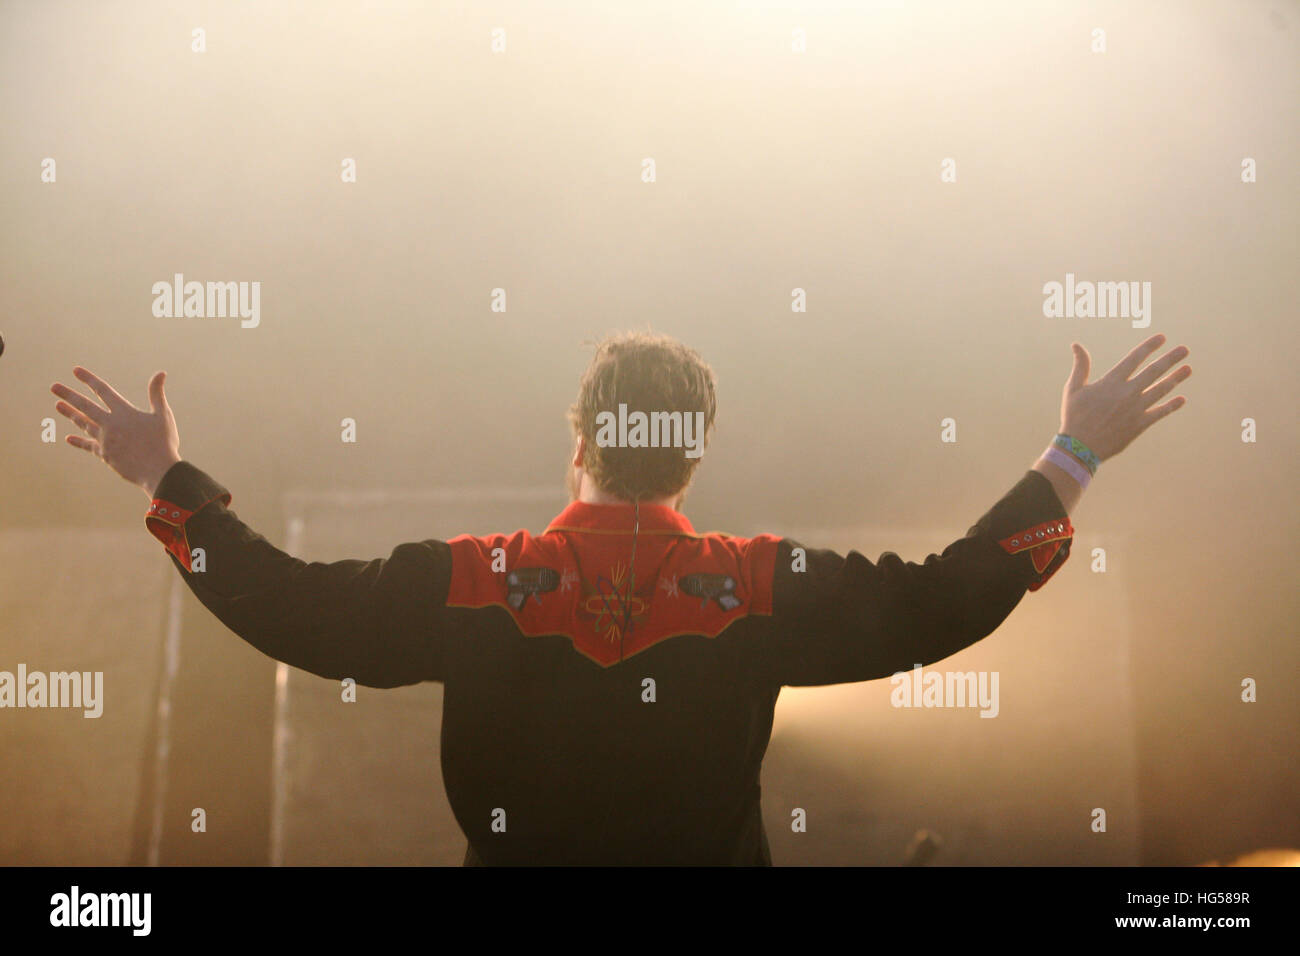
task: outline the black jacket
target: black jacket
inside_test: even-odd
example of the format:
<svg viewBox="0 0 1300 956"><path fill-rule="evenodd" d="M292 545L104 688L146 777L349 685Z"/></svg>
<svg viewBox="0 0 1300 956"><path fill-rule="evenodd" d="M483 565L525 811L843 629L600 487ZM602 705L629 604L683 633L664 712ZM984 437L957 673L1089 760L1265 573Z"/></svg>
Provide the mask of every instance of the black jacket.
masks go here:
<svg viewBox="0 0 1300 956"><path fill-rule="evenodd" d="M321 676L376 687L443 681L442 771L451 806L469 841L468 864L770 864L760 811L760 771L780 687L870 680L936 662L992 633L1029 590L1037 590L1067 559L1074 530L1047 478L1031 470L961 538L918 564L886 552L874 563L859 553L837 554L766 534L751 538L696 533L682 514L662 506L570 504L544 532L401 543L387 558L306 563L276 548L231 512L229 491L188 462L179 462L162 479L146 519L198 599L238 635L271 657Z"/></svg>

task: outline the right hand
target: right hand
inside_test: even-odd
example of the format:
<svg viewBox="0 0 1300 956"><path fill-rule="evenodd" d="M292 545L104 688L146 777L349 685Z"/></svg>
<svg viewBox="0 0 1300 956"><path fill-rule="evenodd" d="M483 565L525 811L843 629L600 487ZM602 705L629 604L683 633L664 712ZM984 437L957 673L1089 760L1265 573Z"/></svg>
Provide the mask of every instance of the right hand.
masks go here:
<svg viewBox="0 0 1300 956"><path fill-rule="evenodd" d="M1184 366L1171 374L1165 374L1189 354L1189 348L1179 345L1133 376L1143 361L1164 343L1165 335L1157 334L1142 342L1100 379L1091 384L1086 383L1092 362L1087 351L1080 343L1073 343L1074 365L1063 392L1060 432L1084 442L1102 461L1114 457L1150 426L1183 406L1187 399L1181 395L1159 405L1151 406L1192 374L1190 366Z"/></svg>
<svg viewBox="0 0 1300 956"><path fill-rule="evenodd" d="M83 367L76 366L73 374L89 386L103 402L102 406L79 392L59 382L51 385L51 392L65 400L56 403L56 410L79 426L88 437L69 435L66 440L70 444L96 455L126 480L141 487L152 497L158 483L169 468L180 460L178 431L163 389L166 372L157 372L148 384L151 411L137 409L106 382Z"/></svg>

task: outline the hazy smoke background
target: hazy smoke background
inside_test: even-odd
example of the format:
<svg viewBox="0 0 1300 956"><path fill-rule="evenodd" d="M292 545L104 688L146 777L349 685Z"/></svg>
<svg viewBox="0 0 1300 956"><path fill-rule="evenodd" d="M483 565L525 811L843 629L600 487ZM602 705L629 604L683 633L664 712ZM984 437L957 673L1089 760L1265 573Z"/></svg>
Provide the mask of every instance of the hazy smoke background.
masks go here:
<svg viewBox="0 0 1300 956"><path fill-rule="evenodd" d="M1294 499L1300 11L1294 3L701 3L631 0L603 3L0 3L3 394L0 669L105 669L108 701L99 723L70 713L0 711L0 862L139 862L160 788L166 795L162 862L264 862L267 854L274 666L209 619L187 592L165 774L157 769L157 698L174 571L143 525L145 496L60 439L70 431L47 388L83 363L142 405L148 375L165 368L185 457L230 487L239 516L284 546L288 492L555 485L556 501L466 519L444 509L422 525L318 513L302 543L313 558L375 557L402 540L543 524L560 506L569 434L563 417L595 336L645 324L685 339L716 367L719 427L686 509L698 529L825 534L812 543L920 558L958 536L1027 469L1054 433L1073 338L1088 345L1099 374L1152 331L1192 347L1189 405L1102 469L1076 515L1076 554L1044 591L1028 596L1002 632L943 667L1002 669L1002 716L891 711L887 684L784 693L764 784L776 862L898 863L915 827L937 818L946 844L935 862L1198 862L1269 845L1300 845ZM1065 277L1152 282L1154 321L1043 318L1041 286ZM198 281L261 281L262 321L153 318L150 286L179 272ZM392 742L389 766L434 761L425 781L379 788L411 819L438 800L435 708L425 751L395 713L365 752ZM789 807L812 804L803 844L788 835ZM188 834L195 805L221 823L205 840ZM1087 832L1090 809L1117 806L1106 837ZM357 832L332 861L366 860L367 836ZM1089 573L1090 548L1107 548L1108 574ZM44 417L58 417L59 445L38 440ZM1259 680L1259 703L1238 702L1245 676ZM343 417L358 420L358 444L338 441ZM940 419L958 420L957 444L939 442ZM792 288L808 290L808 314L790 313ZM58 184L40 183L42 158L57 159ZM342 158L357 159L358 183L339 182ZM508 313L488 311L495 287L508 290ZM1242 158L1258 161L1258 183L1240 182ZM808 31L808 53L790 54L793 29ZM943 158L957 160L957 183L939 183ZM656 159L658 182L640 182L642 157ZM1106 29L1107 53L1090 53L1092 28ZM190 52L192 28L207 30L207 53ZM1258 443L1239 440L1245 417L1258 420ZM490 52L492 28L507 29L507 52Z"/></svg>

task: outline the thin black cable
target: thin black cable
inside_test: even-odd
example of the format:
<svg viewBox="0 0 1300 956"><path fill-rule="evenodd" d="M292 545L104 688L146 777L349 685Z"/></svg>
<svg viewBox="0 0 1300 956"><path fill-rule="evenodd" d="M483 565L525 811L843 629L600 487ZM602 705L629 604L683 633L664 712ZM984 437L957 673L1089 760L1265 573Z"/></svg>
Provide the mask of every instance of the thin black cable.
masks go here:
<svg viewBox="0 0 1300 956"><path fill-rule="evenodd" d="M627 596L625 600L625 616L623 626L620 630L620 664L624 658L624 639L631 622L631 600L633 593L635 570L635 559L639 529L639 496L634 501L635 513L634 533L629 571Z"/></svg>

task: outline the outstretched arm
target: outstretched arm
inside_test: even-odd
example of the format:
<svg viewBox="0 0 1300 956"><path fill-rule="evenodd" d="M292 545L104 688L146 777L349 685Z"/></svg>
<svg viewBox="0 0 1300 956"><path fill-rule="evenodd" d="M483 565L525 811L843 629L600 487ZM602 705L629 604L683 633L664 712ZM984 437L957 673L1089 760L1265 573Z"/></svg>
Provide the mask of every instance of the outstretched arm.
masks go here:
<svg viewBox="0 0 1300 956"><path fill-rule="evenodd" d="M1070 518L1097 463L1118 454L1149 426L1184 405L1182 396L1155 405L1191 373L1188 366L1166 375L1189 351L1181 345L1137 373L1139 367L1165 340L1159 334L1142 343L1096 383L1087 383L1090 361L1085 348L1074 345L1074 367L1062 395L1061 432L1072 451L1055 445L961 538L917 564L886 551L875 563L854 550L844 555L784 539L778 549L773 586L773 624L764 655L778 684L813 685L869 680L941 660L994 632L1029 590L1039 590L1068 557L1074 530Z"/></svg>
<svg viewBox="0 0 1300 956"><path fill-rule="evenodd" d="M151 411L137 409L101 378L78 366L73 372L103 401L102 405L59 382L50 389L62 399L55 408L85 431L85 436L69 436L68 443L96 455L128 481L141 487L152 499L145 521L150 531L163 542L186 583L203 604L239 636L273 658L330 679L350 678L365 686L391 687L441 678L442 614L450 572L450 551L445 543L433 540L399 545L387 559L307 563L280 550L244 523L228 508L232 495L219 483L180 457L178 431L163 391L164 373L155 374L149 385Z"/></svg>

